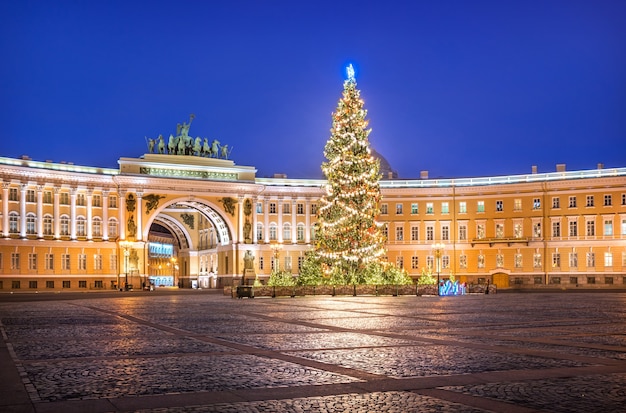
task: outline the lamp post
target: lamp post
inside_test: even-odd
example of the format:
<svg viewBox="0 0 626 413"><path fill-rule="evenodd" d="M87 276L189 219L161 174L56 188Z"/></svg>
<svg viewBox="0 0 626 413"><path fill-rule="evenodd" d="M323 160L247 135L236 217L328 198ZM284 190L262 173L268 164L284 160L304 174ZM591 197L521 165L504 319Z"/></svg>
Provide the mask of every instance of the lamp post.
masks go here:
<svg viewBox="0 0 626 413"><path fill-rule="evenodd" d="M177 286L176 279L176 269L178 269L177 260L177 258L175 257L171 257L172 268L173 286Z"/></svg>
<svg viewBox="0 0 626 413"><path fill-rule="evenodd" d="M445 245L442 243L436 243L431 246L434 252L436 261L435 266L436 264L437 280L437 295L440 295L440 282L441 260L441 255L444 249L445 249Z"/></svg>
<svg viewBox="0 0 626 413"><path fill-rule="evenodd" d="M125 283L124 290L127 291L128 289L128 269L130 253L130 248L132 244L127 241L123 241L119 243L122 248L124 253L124 263Z"/></svg>
<svg viewBox="0 0 626 413"><path fill-rule="evenodd" d="M279 260L280 256L280 252L283 248L282 244L273 244L271 247L273 254L275 266L274 271L277 272L280 270L280 262Z"/></svg>

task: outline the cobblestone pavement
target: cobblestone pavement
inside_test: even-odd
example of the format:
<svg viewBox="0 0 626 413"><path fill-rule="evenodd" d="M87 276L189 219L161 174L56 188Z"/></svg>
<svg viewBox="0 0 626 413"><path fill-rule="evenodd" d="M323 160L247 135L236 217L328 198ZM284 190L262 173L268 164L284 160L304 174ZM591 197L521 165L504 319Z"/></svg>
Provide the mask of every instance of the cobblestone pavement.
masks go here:
<svg viewBox="0 0 626 413"><path fill-rule="evenodd" d="M458 297L323 297L234 299L209 291L156 292L82 293L0 296L0 411L13 412L394 412L626 412L626 293L556 293L473 295Z"/></svg>

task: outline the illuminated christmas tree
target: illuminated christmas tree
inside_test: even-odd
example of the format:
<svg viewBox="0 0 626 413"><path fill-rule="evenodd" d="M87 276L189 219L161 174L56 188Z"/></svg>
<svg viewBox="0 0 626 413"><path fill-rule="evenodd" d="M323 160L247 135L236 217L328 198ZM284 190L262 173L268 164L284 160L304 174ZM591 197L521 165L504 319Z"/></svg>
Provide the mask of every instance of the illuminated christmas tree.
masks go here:
<svg viewBox="0 0 626 413"><path fill-rule="evenodd" d="M325 277L332 277L336 282L355 283L366 282L366 274L371 272L372 266L380 265L380 259L385 255L384 240L381 229L382 224L378 222L380 194L379 181L379 160L371 155L368 137L371 130L367 128L366 111L357 88L352 65L347 68L348 77L344 84L343 94L332 117L331 138L327 141L324 151L324 155L327 161L322 164L322 169L327 179L326 195L321 198L318 214L318 227L316 252L322 264Z"/></svg>

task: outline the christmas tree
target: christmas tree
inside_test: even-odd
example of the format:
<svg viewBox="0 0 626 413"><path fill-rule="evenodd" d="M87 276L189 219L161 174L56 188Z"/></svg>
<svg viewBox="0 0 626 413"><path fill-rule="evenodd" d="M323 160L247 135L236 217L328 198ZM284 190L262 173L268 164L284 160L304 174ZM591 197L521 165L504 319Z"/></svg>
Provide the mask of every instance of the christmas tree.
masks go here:
<svg viewBox="0 0 626 413"><path fill-rule="evenodd" d="M331 136L325 146L324 155L327 160L321 166L327 180L326 193L321 199L318 214L318 228L316 252L322 264L325 276L334 278L337 282L352 283L366 283L365 274L371 272L372 267L380 264L381 257L385 255L384 240L381 230L382 224L378 222L380 194L379 181L379 160L374 158L371 154L368 138L371 130L367 128L366 111L357 88L352 65L347 69L348 77L344 84L343 94L332 117Z"/></svg>

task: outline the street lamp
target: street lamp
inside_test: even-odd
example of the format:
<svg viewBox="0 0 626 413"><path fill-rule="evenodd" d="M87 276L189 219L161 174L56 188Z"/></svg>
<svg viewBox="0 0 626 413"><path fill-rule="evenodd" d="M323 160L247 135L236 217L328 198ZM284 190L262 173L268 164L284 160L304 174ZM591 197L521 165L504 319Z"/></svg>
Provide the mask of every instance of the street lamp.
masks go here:
<svg viewBox="0 0 626 413"><path fill-rule="evenodd" d="M437 295L440 295L440 282L441 260L441 255L443 251L445 248L445 244L441 243L436 243L431 246L435 254L436 264L435 262L436 267L437 277Z"/></svg>
<svg viewBox="0 0 626 413"><path fill-rule="evenodd" d="M130 253L130 249L132 245L133 244L127 241L123 241L119 243L122 248L124 253L124 263L125 283L124 290L127 291L128 289L128 270Z"/></svg>
<svg viewBox="0 0 626 413"><path fill-rule="evenodd" d="M175 257L171 257L172 268L173 286L177 286L176 281L176 271L178 268L177 262L177 258Z"/></svg>
<svg viewBox="0 0 626 413"><path fill-rule="evenodd" d="M279 262L280 252L283 248L282 244L272 244L271 247L273 254L275 266L274 271L277 272L280 270L280 260Z"/></svg>

